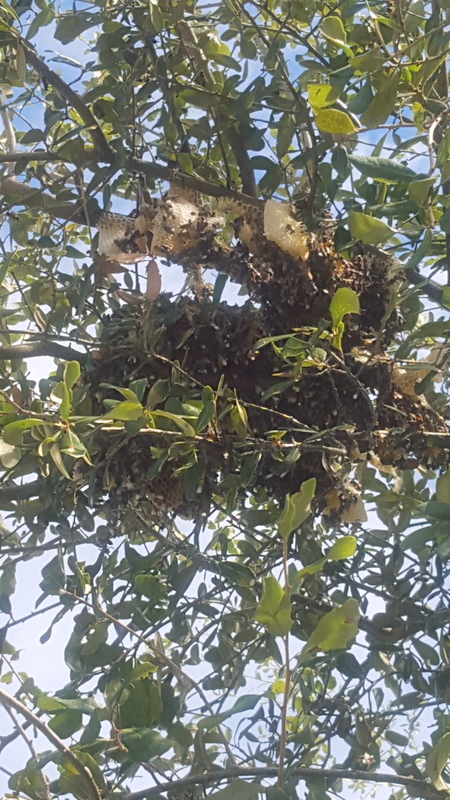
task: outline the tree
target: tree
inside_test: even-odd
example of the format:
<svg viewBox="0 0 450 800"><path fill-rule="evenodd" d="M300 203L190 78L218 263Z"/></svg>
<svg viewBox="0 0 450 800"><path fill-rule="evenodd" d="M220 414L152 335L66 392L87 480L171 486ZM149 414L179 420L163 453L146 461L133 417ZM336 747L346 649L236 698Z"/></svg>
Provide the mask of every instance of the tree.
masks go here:
<svg viewBox="0 0 450 800"><path fill-rule="evenodd" d="M360 4L317 0L94 2L60 11L45 0L0 1L0 75L3 105L0 395L2 525L0 591L2 664L0 698L15 727L0 739L4 769L10 767L9 746L22 736L32 754L8 779L15 797L41 798L246 798L326 800L351 787L362 791L388 784L392 797L446 797L445 768L450 752L449 544L450 488L447 372L450 292L441 276L450 272L450 142L447 77L449 0ZM64 652L71 680L48 694L20 670L20 653L14 648L16 566L46 554L45 567L35 575L42 592L34 614L48 616L47 642L57 621L65 620ZM159 271L181 264L187 281L180 294L159 293ZM52 358L47 376L37 380L32 358ZM230 281L241 286L242 303L229 301Z"/></svg>

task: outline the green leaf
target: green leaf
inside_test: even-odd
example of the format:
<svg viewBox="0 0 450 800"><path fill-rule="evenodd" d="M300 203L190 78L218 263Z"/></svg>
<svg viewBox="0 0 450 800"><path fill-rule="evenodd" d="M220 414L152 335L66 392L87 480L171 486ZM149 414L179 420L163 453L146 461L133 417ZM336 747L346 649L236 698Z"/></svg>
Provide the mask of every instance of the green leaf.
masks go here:
<svg viewBox="0 0 450 800"><path fill-rule="evenodd" d="M151 677L147 676L136 680L127 689L122 696L125 699L120 704L118 711L118 727L123 728L127 728L131 727L142 728L150 727L158 723L163 707L160 692L155 682Z"/></svg>
<svg viewBox="0 0 450 800"><path fill-rule="evenodd" d="M345 649L350 641L357 635L360 614L357 601L354 599L348 599L340 608L334 609L323 616L319 621L315 629L309 638L301 653L300 660L303 661L307 659L318 651L326 652L337 649Z"/></svg>
<svg viewBox="0 0 450 800"><path fill-rule="evenodd" d="M0 580L0 594L9 597L13 595L15 591L16 587L16 564L12 563L5 563L1 569Z"/></svg>
<svg viewBox="0 0 450 800"><path fill-rule="evenodd" d="M395 745L401 747L406 747L409 743L409 737L402 735L395 731L387 731L385 735L387 741Z"/></svg>
<svg viewBox="0 0 450 800"><path fill-rule="evenodd" d="M435 178L432 177L413 181L408 185L408 193L411 199L421 207L426 207L429 200L431 190L435 182Z"/></svg>
<svg viewBox="0 0 450 800"><path fill-rule="evenodd" d="M286 636L289 632L293 623L291 616L291 605L288 596L274 576L270 576L263 579L263 589L261 599L256 610L254 619L266 627L269 633L274 636Z"/></svg>
<svg viewBox="0 0 450 800"><path fill-rule="evenodd" d="M76 710L66 709L54 715L48 722L48 727L58 736L62 739L69 738L82 727L82 713Z"/></svg>
<svg viewBox="0 0 450 800"><path fill-rule="evenodd" d="M68 390L71 390L79 378L81 373L80 365L78 361L73 361L68 363L67 363L64 369L64 376L63 380Z"/></svg>
<svg viewBox="0 0 450 800"><path fill-rule="evenodd" d="M36 766L28 765L27 767L12 774L8 782L8 787L16 793L22 793L33 800L41 800L42 796L42 772Z"/></svg>
<svg viewBox="0 0 450 800"><path fill-rule="evenodd" d="M51 393L51 398L56 401L60 401L59 408L59 415L63 420L67 420L70 415L72 409L71 404L71 397L72 393L68 391L67 387L63 381L62 381L53 386Z"/></svg>
<svg viewBox="0 0 450 800"><path fill-rule="evenodd" d="M318 129L326 133L333 134L349 134L355 132L357 129L350 116L344 112L334 109L323 109L316 114L314 120Z"/></svg>
<svg viewBox="0 0 450 800"><path fill-rule="evenodd" d="M250 586L254 584L256 580L256 576L254 571L245 565L235 562L225 562L225 561L220 564L220 571L231 583L242 586Z"/></svg>
<svg viewBox="0 0 450 800"><path fill-rule="evenodd" d="M344 536L337 540L328 550L323 558L305 567L298 571L295 577L295 583L307 574L315 574L320 571L328 560L332 560L337 561L352 557L356 551L357 541L355 536Z"/></svg>
<svg viewBox="0 0 450 800"><path fill-rule="evenodd" d="M416 509L420 514L444 521L450 521L450 506L447 502L429 501L427 502L418 504L417 509Z"/></svg>
<svg viewBox="0 0 450 800"><path fill-rule="evenodd" d="M197 419L195 427L196 432L198 433L205 429L214 418L216 413L216 406L214 400L211 399L206 401L203 406Z"/></svg>
<svg viewBox="0 0 450 800"><path fill-rule="evenodd" d="M357 545L357 540L355 536L345 536L338 539L329 549L326 555L326 558L332 560L340 560L352 557L355 553Z"/></svg>
<svg viewBox="0 0 450 800"><path fill-rule="evenodd" d="M66 245L65 249L67 257L74 259L79 259L86 258L86 253L84 253L70 245Z"/></svg>
<svg viewBox="0 0 450 800"><path fill-rule="evenodd" d="M330 311L333 327L336 328L347 314L360 314L360 305L358 296L355 291L347 287L339 287L333 295L330 305Z"/></svg>
<svg viewBox="0 0 450 800"><path fill-rule="evenodd" d="M317 482L315 478L311 478L301 484L300 489L297 493L285 496L285 503L283 511L276 523L277 524L278 532L282 539L286 540L292 532L298 528L307 518L311 512L311 503L315 495L316 487Z"/></svg>
<svg viewBox="0 0 450 800"><path fill-rule="evenodd" d="M170 740L161 736L157 731L146 727L144 728L137 727L120 732L121 743L126 747L131 758L136 762L146 762L158 756L161 756L171 748L172 744Z"/></svg>
<svg viewBox="0 0 450 800"><path fill-rule="evenodd" d="M335 99L333 88L330 84L308 84L307 88L309 104L315 113L333 103Z"/></svg>
<svg viewBox="0 0 450 800"><path fill-rule="evenodd" d="M177 160L180 168L183 173L188 174L193 174L194 168L192 160L190 156L186 153L177 153Z"/></svg>
<svg viewBox="0 0 450 800"><path fill-rule="evenodd" d="M120 402L110 411L101 418L104 419L108 419L121 421L136 420L143 416L144 412L143 406L139 403L126 400L127 401Z"/></svg>
<svg viewBox="0 0 450 800"><path fill-rule="evenodd" d="M50 24L53 20L55 16L55 13L53 9L48 7L44 9L37 14L29 25L26 38L30 41L42 28Z"/></svg>
<svg viewBox="0 0 450 800"><path fill-rule="evenodd" d="M373 178L375 180L384 183L390 183L395 184L404 182L409 183L413 181L417 176L417 172L397 161L373 156L361 156L349 155L348 159L364 176Z"/></svg>
<svg viewBox="0 0 450 800"><path fill-rule="evenodd" d="M279 159L282 159L289 149L295 132L295 122L293 116L287 112L282 115L277 127L276 152Z"/></svg>
<svg viewBox="0 0 450 800"><path fill-rule="evenodd" d="M382 48L377 46L372 49L367 51L361 55L355 56L349 59L349 63L356 71L363 73L367 72L372 73L382 67L387 58L387 54Z"/></svg>
<svg viewBox="0 0 450 800"><path fill-rule="evenodd" d="M367 128L375 128L380 125L385 123L396 106L401 73L397 71L382 82L381 87L378 91L368 107L361 115L361 121Z"/></svg>
<svg viewBox="0 0 450 800"><path fill-rule="evenodd" d="M412 643L416 650L420 656L424 661L427 667L434 666L438 666L440 663L440 656L438 651L433 647L429 644L419 639L412 639Z"/></svg>
<svg viewBox="0 0 450 800"><path fill-rule="evenodd" d="M70 427L62 436L60 442L60 446L61 452L73 458L83 458L88 464L92 465L87 449L85 446Z"/></svg>
<svg viewBox="0 0 450 800"><path fill-rule="evenodd" d="M64 464L59 446L55 443L51 445L49 450L49 454L58 470L67 480L72 481L72 478L68 472Z"/></svg>
<svg viewBox="0 0 450 800"><path fill-rule="evenodd" d="M249 694L241 697L235 702L231 709L222 712L202 719L198 723L198 727L206 730L210 730L237 713L243 713L253 709L257 703L261 700L261 695Z"/></svg>
<svg viewBox="0 0 450 800"><path fill-rule="evenodd" d="M395 231L388 225L381 220L363 213L354 211L349 211L349 226L350 232L353 238L362 241L363 243L376 245L384 243L394 235Z"/></svg>
<svg viewBox="0 0 450 800"><path fill-rule="evenodd" d="M436 500L440 503L446 504L450 504L450 467L436 480Z"/></svg>
<svg viewBox="0 0 450 800"><path fill-rule="evenodd" d="M26 82L26 59L24 49L18 40L16 47L16 67L18 79L22 84Z"/></svg>
<svg viewBox="0 0 450 800"><path fill-rule="evenodd" d="M342 21L338 16L330 15L323 20L320 25L320 32L328 39L339 44L346 44L347 37Z"/></svg>
<svg viewBox="0 0 450 800"><path fill-rule="evenodd" d="M60 16L57 22L54 37L63 44L68 44L73 41L86 30L97 23L97 16L88 13L77 11L77 13L70 13Z"/></svg>
<svg viewBox="0 0 450 800"><path fill-rule="evenodd" d="M23 445L23 433L27 430L34 427L41 426L45 423L41 420L27 418L9 423L5 427L3 433L3 441L8 444L19 446Z"/></svg>
<svg viewBox="0 0 450 800"><path fill-rule="evenodd" d="M75 765L62 756L62 770L59 779L59 790L64 794L72 794L79 800L92 800L92 790L89 792L90 787L86 786L86 779L84 774L80 774ZM91 754L77 749L73 751L79 761L89 770L96 785L99 789L103 789L105 785L104 779L101 771L97 763Z"/></svg>
<svg viewBox="0 0 450 800"><path fill-rule="evenodd" d="M240 471L240 482L241 486L246 487L252 484L255 474L262 456L262 453L256 451L243 458Z"/></svg>
<svg viewBox="0 0 450 800"><path fill-rule="evenodd" d="M426 230L422 241L417 249L411 256L408 260L405 265L405 270L412 269L414 268L430 253L432 245L432 233L430 229Z"/></svg>
<svg viewBox="0 0 450 800"><path fill-rule="evenodd" d="M234 403L235 403L230 412L230 418L234 429L239 436L243 439L245 439L247 435L247 430L248 420L247 413L244 407L242 406L237 397L235 397Z"/></svg>
<svg viewBox="0 0 450 800"><path fill-rule="evenodd" d="M263 791L263 787L259 784L242 780L238 778L237 779L231 780L226 787L208 796L217 800L258 800L259 794Z"/></svg>
<svg viewBox="0 0 450 800"><path fill-rule="evenodd" d="M167 419L173 422L181 431L185 436L192 438L196 436L195 430L187 421L180 416L176 415L166 411L157 410L153 410L151 413L152 418L156 419L161 418Z"/></svg>
<svg viewBox="0 0 450 800"><path fill-rule="evenodd" d="M442 773L446 766L450 755L450 732L443 735L431 749L427 756L425 764L425 773L437 790L449 793L450 788L442 778Z"/></svg>
<svg viewBox="0 0 450 800"><path fill-rule="evenodd" d="M156 604L163 598L166 596L166 591L163 585L156 576L147 574L145 575L137 575L134 580L134 588L137 593L146 597Z"/></svg>

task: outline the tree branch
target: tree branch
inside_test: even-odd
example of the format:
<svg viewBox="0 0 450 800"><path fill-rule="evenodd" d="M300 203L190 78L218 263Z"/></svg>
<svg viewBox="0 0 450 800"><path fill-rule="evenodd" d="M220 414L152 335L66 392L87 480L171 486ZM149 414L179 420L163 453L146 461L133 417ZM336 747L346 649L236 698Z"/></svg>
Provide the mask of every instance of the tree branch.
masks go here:
<svg viewBox="0 0 450 800"><path fill-rule="evenodd" d="M299 767L291 770L289 774L304 780L311 778L327 778L331 780L343 780L393 784L403 786L409 789L414 797L419 797L425 800L448 800L448 793L436 790L432 784L412 778L388 773L371 773L362 771L341 769L337 767L328 769L308 767ZM148 789L130 793L125 800L159 800L161 793L172 792L180 792L195 786L206 786L235 778L275 778L277 774L277 767L244 768L234 767L198 775L191 775L176 781L170 781Z"/></svg>
<svg viewBox="0 0 450 800"><path fill-rule="evenodd" d="M31 188L26 184L18 181L11 176L0 181L0 195L5 195L8 204L22 205L32 208L36 208L46 212L57 218L82 225L88 225L85 204L74 197L74 202L64 203L59 203L56 198L38 189ZM86 203L90 221L93 225L101 213L95 200L89 199Z"/></svg>
<svg viewBox="0 0 450 800"><path fill-rule="evenodd" d="M92 777L91 773L82 763L71 749L41 720L30 710L17 699L9 695L0 688L0 702L6 707L14 710L22 714L33 726L39 730L56 749L63 754L79 774L82 780L88 796L93 800L100 800L98 788Z"/></svg>
<svg viewBox="0 0 450 800"><path fill-rule="evenodd" d="M26 500L40 495L44 489L44 484L40 479L32 482L21 484L0 484L0 507L2 502L8 502Z"/></svg>
<svg viewBox="0 0 450 800"><path fill-rule="evenodd" d="M59 75L46 65L25 40L21 39L20 42L23 49L27 63L52 85L75 110L83 121L90 134L93 143L103 161L110 163L114 155L97 121L92 113L80 97Z"/></svg>
<svg viewBox="0 0 450 800"><path fill-rule="evenodd" d="M9 360L45 356L57 358L68 361L77 361L81 364L85 363L87 359L87 355L69 347L50 341L43 340L16 345L4 346L0 347L0 360Z"/></svg>
<svg viewBox="0 0 450 800"><path fill-rule="evenodd" d="M0 153L0 163L6 163L17 162L23 160L29 162L33 161L46 162L66 161L67 160L50 151L39 151L23 152L17 151L13 153Z"/></svg>
<svg viewBox="0 0 450 800"><path fill-rule="evenodd" d="M141 173L152 179L166 181L211 197L232 199L237 202L262 208L264 204L262 200L241 193L218 184L214 184L192 175L181 174L176 170L166 166L157 164L133 157L129 157L125 163L124 168L134 172ZM38 189L32 189L27 185L13 178L9 177L0 182L0 194L5 194L8 202L42 209L57 218L87 226L88 222L84 206L78 199L71 203L60 203L52 196ZM96 200L89 198L87 202L90 223L95 225L103 212L99 208Z"/></svg>
<svg viewBox="0 0 450 800"><path fill-rule="evenodd" d="M414 285L419 287L422 292L431 300L442 306L442 295L443 287L431 280L425 278L415 269L412 268L405 271L408 281Z"/></svg>
<svg viewBox="0 0 450 800"><path fill-rule="evenodd" d="M214 184L192 175L182 174L172 168L157 164L137 158L129 157L125 163L125 168L131 171L140 172L151 178L156 179L164 180L198 192L211 197L232 199L238 202L249 204L258 207L263 207L264 201L251 196L226 187L220 184Z"/></svg>

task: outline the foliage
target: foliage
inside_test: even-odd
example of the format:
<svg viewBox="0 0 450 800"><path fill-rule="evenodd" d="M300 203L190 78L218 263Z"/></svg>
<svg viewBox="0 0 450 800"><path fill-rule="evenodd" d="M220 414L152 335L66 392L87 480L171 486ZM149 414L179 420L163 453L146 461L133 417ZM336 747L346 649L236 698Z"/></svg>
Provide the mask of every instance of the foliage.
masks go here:
<svg viewBox="0 0 450 800"><path fill-rule="evenodd" d="M447 77L449 0L376 3L311 0L229 0L210 3L128 0L59 6L46 0L0 0L0 79L4 135L1 141L0 451L2 528L0 556L1 679L0 698L15 727L0 743L13 795L38 800L67 795L79 800L212 797L329 800L351 781L356 789L389 782L393 797L441 798L450 749L448 605L450 485L447 375L450 291L440 278L450 270L450 140ZM14 603L26 587L16 580L16 566L44 555L35 612L49 620L41 641L63 649L70 678L48 693L20 669ZM166 280L174 263L188 273L184 291L159 293L157 259ZM24 737L31 755L12 773L7 747ZM35 356L47 356L47 375L36 380ZM230 302L229 282L240 284L241 304Z"/></svg>

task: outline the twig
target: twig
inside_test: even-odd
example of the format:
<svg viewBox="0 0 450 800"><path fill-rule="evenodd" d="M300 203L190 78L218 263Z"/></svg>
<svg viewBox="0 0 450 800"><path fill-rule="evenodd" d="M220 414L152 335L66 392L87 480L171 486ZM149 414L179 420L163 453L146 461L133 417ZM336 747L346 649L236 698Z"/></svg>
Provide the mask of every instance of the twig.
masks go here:
<svg viewBox="0 0 450 800"><path fill-rule="evenodd" d="M0 688L0 702L6 707L11 708L20 713L36 728L40 731L57 750L63 754L80 775L86 791L91 800L100 800L98 788L92 777L91 773L82 763L71 749L41 720L30 710L15 698L9 695Z"/></svg>

